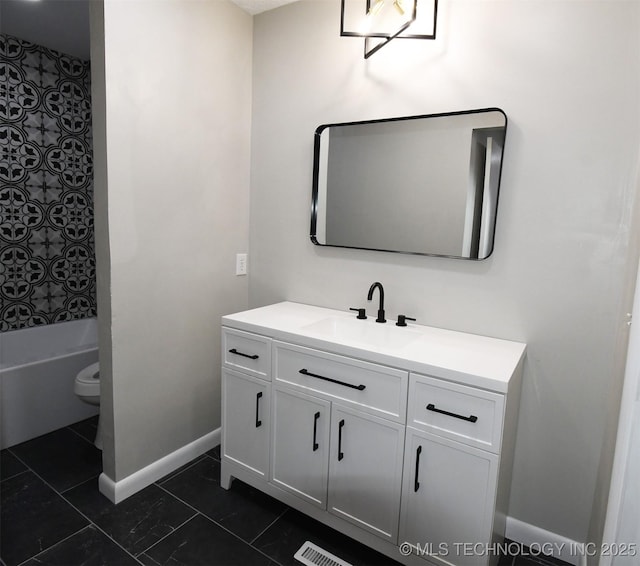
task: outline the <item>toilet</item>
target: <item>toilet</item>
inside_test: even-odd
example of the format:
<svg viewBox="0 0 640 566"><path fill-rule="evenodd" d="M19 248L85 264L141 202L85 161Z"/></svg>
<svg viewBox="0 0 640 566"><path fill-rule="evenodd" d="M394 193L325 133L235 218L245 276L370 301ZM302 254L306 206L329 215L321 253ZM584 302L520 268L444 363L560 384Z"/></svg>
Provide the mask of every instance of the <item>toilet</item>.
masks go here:
<svg viewBox="0 0 640 566"><path fill-rule="evenodd" d="M83 401L89 404L99 406L100 404L100 390L99 367L99 361L82 369L76 376L74 386L74 393ZM102 449L102 439L101 420L99 415L98 421L97 432L94 444L97 448Z"/></svg>

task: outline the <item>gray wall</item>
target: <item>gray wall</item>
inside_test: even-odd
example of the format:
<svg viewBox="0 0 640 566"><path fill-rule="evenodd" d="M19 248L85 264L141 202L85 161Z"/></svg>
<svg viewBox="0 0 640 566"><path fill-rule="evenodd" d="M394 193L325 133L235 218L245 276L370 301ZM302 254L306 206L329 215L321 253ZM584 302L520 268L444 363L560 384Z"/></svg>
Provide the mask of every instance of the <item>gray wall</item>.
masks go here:
<svg viewBox="0 0 640 566"><path fill-rule="evenodd" d="M236 252L247 252L248 223L252 18L227 1L144 0L125 2L92 3L92 58L94 66L96 178L96 218L101 377L104 387L101 408L105 424L104 473L116 482L220 426L220 316L247 307L247 278L234 276Z"/></svg>
<svg viewBox="0 0 640 566"><path fill-rule="evenodd" d="M617 408L626 333L624 314L628 308L629 264L637 261L628 244L639 234L629 220L637 189L640 107L640 4L634 2L574 1L503 1L451 0L440 3L437 41L396 40L365 62L362 57L362 40L338 37L339 1L301 1L254 18L254 79L251 174L251 254L250 305L256 306L285 299L344 309L365 305L369 283L379 279L385 286L389 316L404 313L418 317L419 323L526 342L530 345L525 370L510 513L516 519L579 541L587 540L593 504L600 518L610 470L610 452L601 450ZM473 262L315 247L308 240L313 131L319 124L485 107L503 107L509 119L494 255L483 262Z"/></svg>

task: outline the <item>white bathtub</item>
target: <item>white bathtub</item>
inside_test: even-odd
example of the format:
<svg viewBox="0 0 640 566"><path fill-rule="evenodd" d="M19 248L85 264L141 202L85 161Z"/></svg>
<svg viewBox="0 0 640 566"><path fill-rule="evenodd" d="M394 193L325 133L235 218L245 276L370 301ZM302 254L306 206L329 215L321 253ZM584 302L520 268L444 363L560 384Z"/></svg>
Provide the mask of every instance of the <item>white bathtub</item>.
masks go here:
<svg viewBox="0 0 640 566"><path fill-rule="evenodd" d="M93 318L0 333L0 448L6 448L97 414L98 408L80 401L73 392L73 383L79 370L98 360L97 323Z"/></svg>

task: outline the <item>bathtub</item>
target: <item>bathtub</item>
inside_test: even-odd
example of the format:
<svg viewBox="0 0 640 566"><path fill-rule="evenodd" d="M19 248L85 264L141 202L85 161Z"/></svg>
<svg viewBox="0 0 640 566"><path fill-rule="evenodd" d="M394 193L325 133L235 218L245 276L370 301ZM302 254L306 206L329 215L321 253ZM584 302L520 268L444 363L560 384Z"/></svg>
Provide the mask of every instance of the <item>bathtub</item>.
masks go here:
<svg viewBox="0 0 640 566"><path fill-rule="evenodd" d="M91 318L0 333L0 448L6 448L98 414L98 408L80 401L73 392L75 376L81 369L98 360L97 329L97 319Z"/></svg>

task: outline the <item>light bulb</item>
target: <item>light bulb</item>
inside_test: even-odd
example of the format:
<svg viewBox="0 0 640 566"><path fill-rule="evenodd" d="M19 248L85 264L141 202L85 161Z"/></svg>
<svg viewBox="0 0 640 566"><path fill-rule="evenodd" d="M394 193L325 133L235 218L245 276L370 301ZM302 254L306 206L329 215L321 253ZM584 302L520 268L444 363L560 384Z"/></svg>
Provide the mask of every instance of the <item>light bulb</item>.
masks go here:
<svg viewBox="0 0 640 566"><path fill-rule="evenodd" d="M379 13L383 6L385 2L385 0L375 0L375 1L373 5L369 10L368 15L376 15Z"/></svg>

